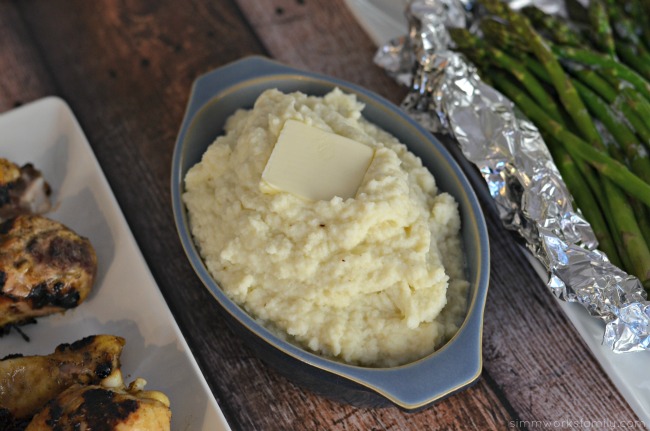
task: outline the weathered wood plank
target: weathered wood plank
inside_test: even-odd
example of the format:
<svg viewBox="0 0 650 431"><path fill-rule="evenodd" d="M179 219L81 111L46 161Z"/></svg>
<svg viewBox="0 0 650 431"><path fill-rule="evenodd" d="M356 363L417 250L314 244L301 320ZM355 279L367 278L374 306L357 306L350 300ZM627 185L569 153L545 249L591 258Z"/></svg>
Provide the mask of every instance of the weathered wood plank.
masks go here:
<svg viewBox="0 0 650 431"><path fill-rule="evenodd" d="M3 1L0 5L0 112L5 111L42 97L55 93L55 86L43 63L40 58L37 48L33 43L32 37L22 20L20 15L11 2Z"/></svg>
<svg viewBox="0 0 650 431"><path fill-rule="evenodd" d="M372 62L376 47L356 22L354 17L342 1L277 0L272 2L249 0L236 0L239 6L271 56L285 63L301 68L337 77L363 86L376 92L394 102L399 102L405 93L404 89L400 87Z"/></svg>
<svg viewBox="0 0 650 431"><path fill-rule="evenodd" d="M356 82L398 103L405 93L371 62L375 49L341 1L291 1L259 2L251 0L182 2L143 0L107 0L95 2L53 0L16 2L0 1L0 110L49 94L58 94L69 102L85 130L150 267L233 429L462 429L474 426L501 430L513 419L529 420L591 418L634 419L634 415L609 382L524 259L507 232L501 228L488 202L484 202L492 239L492 281L486 310L484 344L485 378L471 388L418 413L408 415L396 409L361 409L329 401L300 389L255 358L227 328L217 311L217 306L194 275L177 240L169 202L170 167L172 150L192 81L203 72L249 54L269 54L285 63Z"/></svg>

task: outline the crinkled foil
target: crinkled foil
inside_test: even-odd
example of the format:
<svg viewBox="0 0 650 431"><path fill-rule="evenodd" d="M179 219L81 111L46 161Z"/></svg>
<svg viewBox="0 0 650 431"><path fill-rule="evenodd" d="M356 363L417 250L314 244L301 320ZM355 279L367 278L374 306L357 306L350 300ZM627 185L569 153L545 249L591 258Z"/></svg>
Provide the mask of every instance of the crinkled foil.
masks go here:
<svg viewBox="0 0 650 431"><path fill-rule="evenodd" d="M506 227L520 233L530 251L547 269L549 276L548 287L560 299L582 304L590 314L606 321L603 342L615 352L646 350L650 348L650 303L639 280L616 267L597 248L597 241L588 223L574 207L572 199L536 127L523 116L507 98L481 81L474 66L461 55L450 49L451 41L446 27L471 27L473 17L468 3L460 0L412 0L406 10L409 26L409 34L378 49L374 60L399 82L411 89L401 105L412 117L434 133L448 133L457 141L465 157L478 167L498 208L501 219ZM563 13L557 1L547 1L547 5L536 4L551 13ZM516 6L520 8L531 1L518 0Z"/></svg>

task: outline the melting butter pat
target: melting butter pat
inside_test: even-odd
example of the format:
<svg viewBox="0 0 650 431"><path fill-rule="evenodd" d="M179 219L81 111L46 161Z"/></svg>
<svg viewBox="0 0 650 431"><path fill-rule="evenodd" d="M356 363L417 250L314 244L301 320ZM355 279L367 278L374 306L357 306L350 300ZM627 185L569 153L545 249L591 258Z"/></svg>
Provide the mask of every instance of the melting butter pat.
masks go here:
<svg viewBox="0 0 650 431"><path fill-rule="evenodd" d="M329 200L336 196L346 199L355 196L374 155L374 149L366 145L345 137L313 127L296 120L287 120L284 125L262 175L263 190L267 192L285 191L309 200Z"/></svg>

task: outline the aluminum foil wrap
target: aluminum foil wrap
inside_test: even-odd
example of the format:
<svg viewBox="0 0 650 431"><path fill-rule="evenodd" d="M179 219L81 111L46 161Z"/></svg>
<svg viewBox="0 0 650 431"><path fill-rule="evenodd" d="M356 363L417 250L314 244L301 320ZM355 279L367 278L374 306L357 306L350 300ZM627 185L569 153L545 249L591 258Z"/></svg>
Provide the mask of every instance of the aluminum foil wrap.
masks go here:
<svg viewBox="0 0 650 431"><path fill-rule="evenodd" d="M469 5L459 0L412 0L406 10L409 27L409 34L380 48L374 60L398 81L411 89L401 105L412 117L434 133L448 133L457 141L465 157L478 167L485 180L505 226L521 235L531 253L543 264L549 275L548 287L560 299L582 304L590 314L606 321L603 342L617 353L650 349L650 303L639 280L616 267L597 248L597 241L588 223L574 207L572 199L536 127L521 114L510 101L494 89L481 81L474 66L461 55L451 50L451 40L446 28L451 27L471 27L473 18ZM551 13L563 13L556 0L537 6ZM524 0L518 0L516 6L521 7L532 2Z"/></svg>

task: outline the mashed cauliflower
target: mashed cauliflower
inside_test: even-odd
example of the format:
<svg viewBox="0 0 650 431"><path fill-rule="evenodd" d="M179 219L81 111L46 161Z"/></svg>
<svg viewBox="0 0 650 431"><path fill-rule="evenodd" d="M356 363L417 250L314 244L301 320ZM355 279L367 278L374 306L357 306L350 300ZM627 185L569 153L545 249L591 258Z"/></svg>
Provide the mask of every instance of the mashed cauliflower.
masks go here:
<svg viewBox="0 0 650 431"><path fill-rule="evenodd" d="M353 364L384 367L408 363L432 352L456 332L465 315L468 285L459 235L460 221L456 201L448 194L438 192L434 178L417 157L394 137L361 117L363 106L355 97L336 89L323 97L269 90L260 95L252 110L239 110L226 121L225 132L208 148L201 161L186 174L184 198L194 239L209 270L226 294L262 323L293 342L317 353ZM293 119L352 139L375 148L375 155L355 198L310 202L285 192L269 194L263 191L261 176L284 122Z"/></svg>

